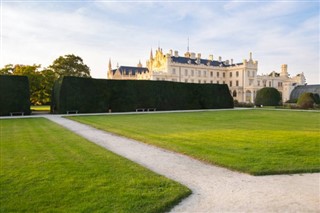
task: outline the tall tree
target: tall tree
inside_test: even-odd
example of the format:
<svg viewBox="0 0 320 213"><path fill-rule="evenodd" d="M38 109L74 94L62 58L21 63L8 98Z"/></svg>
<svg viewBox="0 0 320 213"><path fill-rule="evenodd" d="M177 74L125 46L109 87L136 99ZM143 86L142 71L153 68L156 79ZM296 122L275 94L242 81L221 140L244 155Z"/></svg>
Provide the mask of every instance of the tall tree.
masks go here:
<svg viewBox="0 0 320 213"><path fill-rule="evenodd" d="M82 58L78 56L72 55L74 54L68 54L70 55L61 56L55 60L54 60L53 64L48 67L51 69L56 73L58 77L67 76L87 77L91 77L90 74L90 68L85 64L83 62Z"/></svg>
<svg viewBox="0 0 320 213"><path fill-rule="evenodd" d="M14 68L13 64L7 64L9 65L5 65L5 67L0 69L0 75L12 75L14 70Z"/></svg>
<svg viewBox="0 0 320 213"><path fill-rule="evenodd" d="M54 83L57 78L57 77L53 70L47 69L40 70L41 66L42 65L15 65L9 64L4 67L5 68L0 69L0 75L18 75L27 76L29 80L30 97L30 101L32 105L38 105L47 104L51 102L51 91Z"/></svg>

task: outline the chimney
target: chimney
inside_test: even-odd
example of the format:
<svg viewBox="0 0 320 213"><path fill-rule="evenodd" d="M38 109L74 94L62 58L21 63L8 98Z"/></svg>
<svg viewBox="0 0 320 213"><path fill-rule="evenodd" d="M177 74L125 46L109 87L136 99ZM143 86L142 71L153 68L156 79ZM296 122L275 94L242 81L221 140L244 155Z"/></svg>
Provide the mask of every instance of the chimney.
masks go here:
<svg viewBox="0 0 320 213"><path fill-rule="evenodd" d="M198 57L200 59L201 57L201 53L198 53L197 55L197 59Z"/></svg>
<svg viewBox="0 0 320 213"><path fill-rule="evenodd" d="M174 55L173 54L173 50L171 48L169 52L170 56Z"/></svg>
<svg viewBox="0 0 320 213"><path fill-rule="evenodd" d="M213 60L213 55L209 55L208 60L214 61Z"/></svg>
<svg viewBox="0 0 320 213"><path fill-rule="evenodd" d="M231 59L231 65L233 65L233 59Z"/></svg>
<svg viewBox="0 0 320 213"><path fill-rule="evenodd" d="M195 53L191 53L191 59L195 59L196 57L195 58Z"/></svg>
<svg viewBox="0 0 320 213"><path fill-rule="evenodd" d="M229 60L227 60L225 61L226 65L229 65Z"/></svg>
<svg viewBox="0 0 320 213"><path fill-rule="evenodd" d="M174 55L175 57L179 57L178 52L179 51L174 51Z"/></svg>
<svg viewBox="0 0 320 213"><path fill-rule="evenodd" d="M222 59L220 55L218 59L219 59L219 61L220 63Z"/></svg>

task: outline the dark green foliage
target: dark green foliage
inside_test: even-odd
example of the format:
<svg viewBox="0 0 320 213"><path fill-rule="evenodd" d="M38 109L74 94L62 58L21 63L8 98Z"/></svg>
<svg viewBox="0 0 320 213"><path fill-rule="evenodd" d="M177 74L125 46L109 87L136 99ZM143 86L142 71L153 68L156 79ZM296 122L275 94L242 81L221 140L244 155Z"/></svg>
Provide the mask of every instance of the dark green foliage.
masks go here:
<svg viewBox="0 0 320 213"><path fill-rule="evenodd" d="M256 100L255 98L255 103L256 105L271 106L279 106L281 100L281 96L279 91L276 89L272 87L265 87L267 88L263 88L257 91Z"/></svg>
<svg viewBox="0 0 320 213"><path fill-rule="evenodd" d="M233 108L233 100L226 85L206 84L191 84L160 81L142 81L120 80L109 80L73 77L65 77L57 81L54 87L53 95L52 108L58 113L65 113L71 110L77 110L83 113L108 112L110 108L113 112L135 111L138 108L155 108L158 110L175 110L225 108Z"/></svg>
<svg viewBox="0 0 320 213"><path fill-rule="evenodd" d="M313 98L316 104L320 104L320 98L319 94L315 93L313 94Z"/></svg>
<svg viewBox="0 0 320 213"><path fill-rule="evenodd" d="M305 92L307 93L303 93L299 96L297 104L300 108L306 109L313 108L313 106L315 102L314 98L314 94L309 92Z"/></svg>
<svg viewBox="0 0 320 213"><path fill-rule="evenodd" d="M92 77L90 75L90 68L85 64L84 63L81 57L73 55L74 54L68 54L70 55L61 56L55 60L54 60L53 64L48 67L53 70L59 77L66 76L88 77Z"/></svg>
<svg viewBox="0 0 320 213"><path fill-rule="evenodd" d="M30 101L29 84L28 77L24 76L0 75L0 114L1 116L10 115L10 112L23 112L26 114L30 114Z"/></svg>

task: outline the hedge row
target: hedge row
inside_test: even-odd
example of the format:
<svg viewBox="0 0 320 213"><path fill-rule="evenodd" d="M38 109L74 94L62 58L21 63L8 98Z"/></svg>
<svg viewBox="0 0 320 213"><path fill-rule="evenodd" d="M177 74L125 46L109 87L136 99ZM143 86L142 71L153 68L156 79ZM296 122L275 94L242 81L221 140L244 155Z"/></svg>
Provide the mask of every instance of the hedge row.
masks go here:
<svg viewBox="0 0 320 213"><path fill-rule="evenodd" d="M233 108L233 100L231 96L227 85L207 84L192 84L161 81L151 81L111 80L73 77L65 77L56 82L54 87L51 107L55 113L65 113L71 110L78 110L78 112L83 113L108 112L109 108L113 112L117 112L134 111L138 108L155 108L158 110L177 110L198 109Z"/></svg>
<svg viewBox="0 0 320 213"><path fill-rule="evenodd" d="M3 116L10 115L11 112L24 112L24 114L29 114L31 113L30 108L30 103L29 82L27 76L4 75L0 75L0 115Z"/></svg>

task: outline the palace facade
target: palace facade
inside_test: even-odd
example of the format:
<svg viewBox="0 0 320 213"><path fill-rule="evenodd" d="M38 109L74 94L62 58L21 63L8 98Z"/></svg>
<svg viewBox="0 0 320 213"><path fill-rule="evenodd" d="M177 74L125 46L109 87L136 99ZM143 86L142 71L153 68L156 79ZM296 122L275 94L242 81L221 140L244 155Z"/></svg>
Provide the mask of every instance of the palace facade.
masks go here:
<svg viewBox="0 0 320 213"><path fill-rule="evenodd" d="M211 54L207 59L202 58L200 53L196 54L188 51L181 57L177 51L170 50L168 53L164 54L161 48L157 48L154 57L151 49L149 60L146 63L146 67L142 67L140 61L136 67L126 66L121 66L116 69L112 69L111 60L109 60L108 75L108 79L150 80L179 82L190 83L213 84L228 84L230 92L234 99L240 102L249 102L253 103L258 90L265 87L274 87L281 93L284 102L290 99L290 93L296 86L305 84L305 78L303 73L293 77L289 77L287 64L283 64L279 73L274 71L267 75L258 75L258 61L252 59L252 52L249 56L249 59L245 59L239 63L234 63L233 59L224 61L219 56L216 61Z"/></svg>

